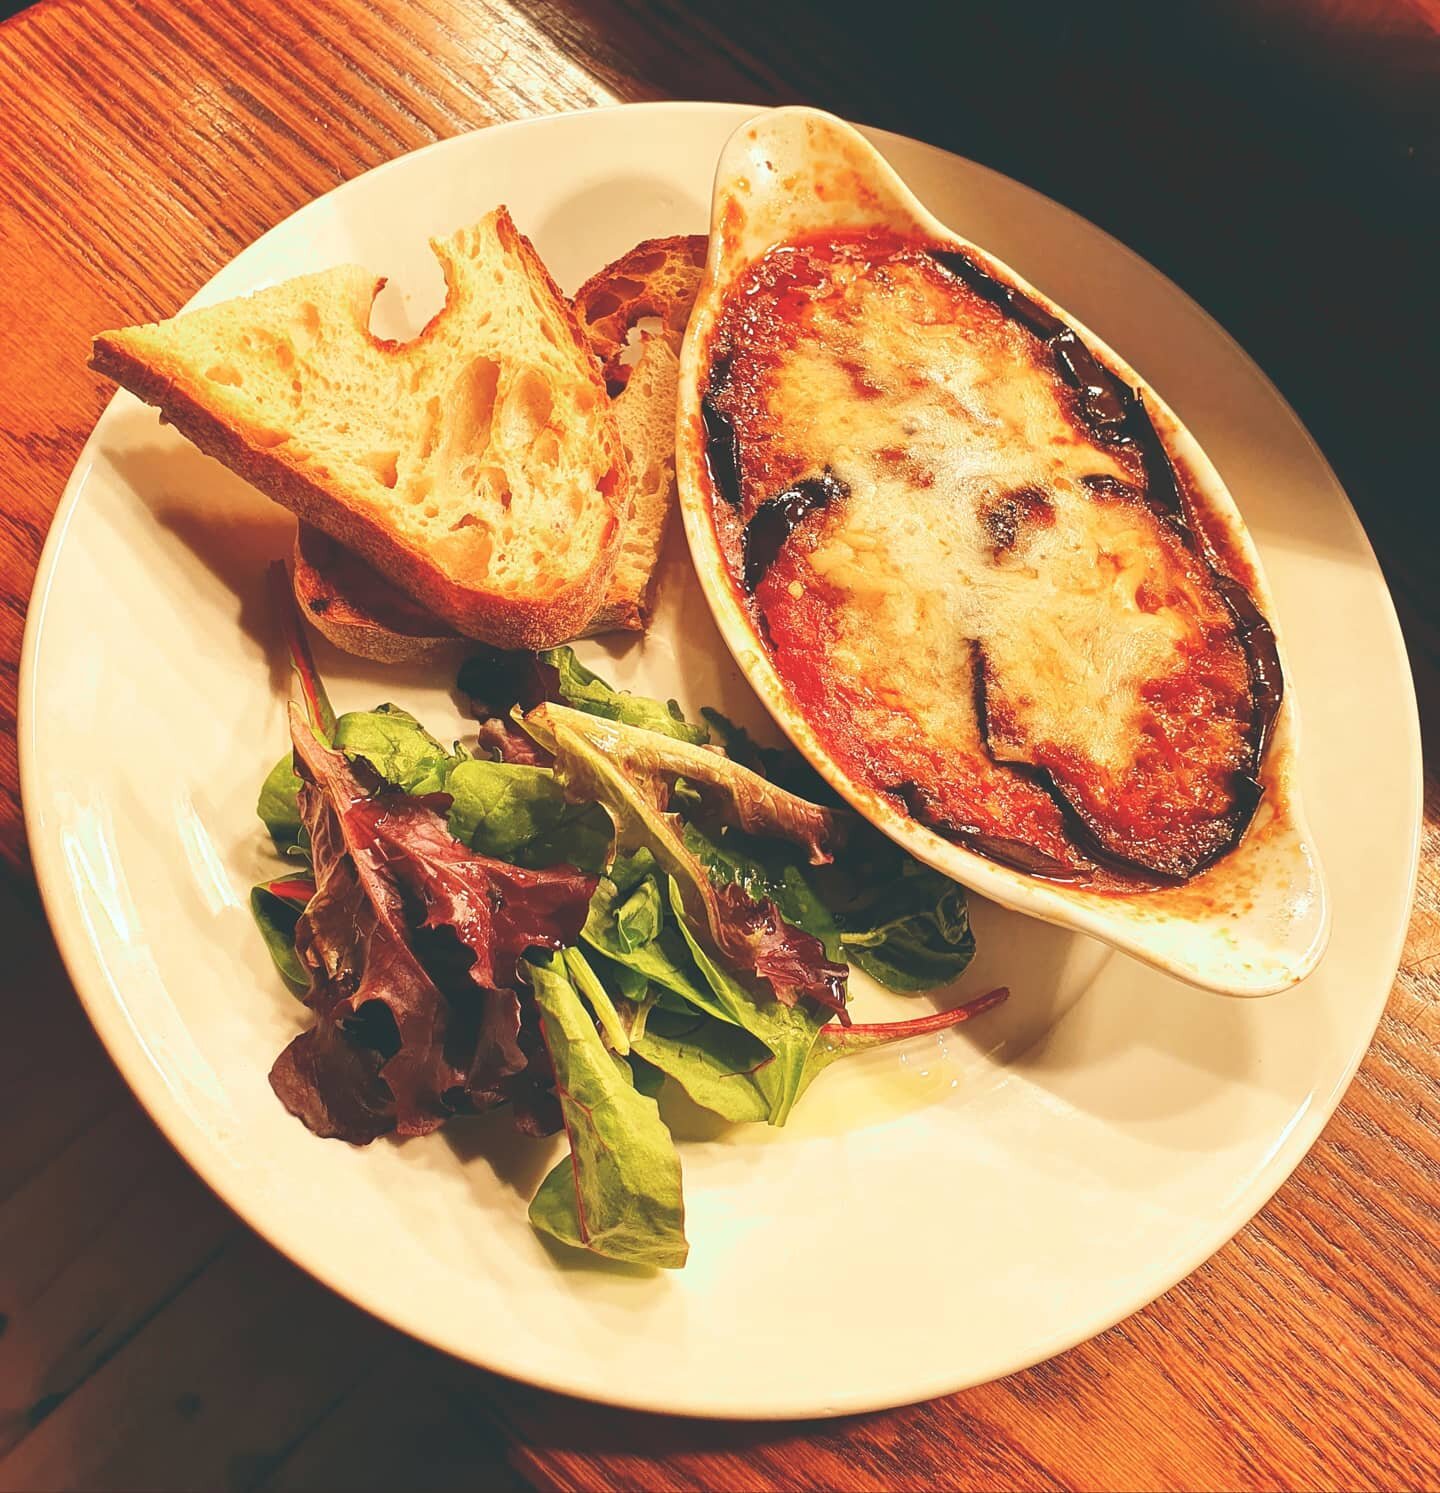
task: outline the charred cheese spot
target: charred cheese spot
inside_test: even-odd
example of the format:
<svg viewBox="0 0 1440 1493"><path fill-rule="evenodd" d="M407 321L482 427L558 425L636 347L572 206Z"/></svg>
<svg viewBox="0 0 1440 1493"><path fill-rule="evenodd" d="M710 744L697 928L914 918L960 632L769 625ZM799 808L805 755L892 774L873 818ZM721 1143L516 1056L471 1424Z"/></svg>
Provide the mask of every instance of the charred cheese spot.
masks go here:
<svg viewBox="0 0 1440 1493"><path fill-rule="evenodd" d="M1253 721L1249 667L1234 616L1184 532L1147 503L1144 459L1111 428L1086 424L1097 391L1070 386L1055 352L1012 315L936 264L920 247L874 234L773 250L740 284L716 331L725 374L712 393L735 435L737 505L716 521L724 546L755 597L781 676L846 768L882 791L907 782L933 809L978 836L1026 843L1062 867L1084 860L1084 848L1163 877L1186 876L1235 836ZM759 568L746 524L803 508L803 518L767 545ZM821 479L831 484L826 502L795 503Z"/></svg>

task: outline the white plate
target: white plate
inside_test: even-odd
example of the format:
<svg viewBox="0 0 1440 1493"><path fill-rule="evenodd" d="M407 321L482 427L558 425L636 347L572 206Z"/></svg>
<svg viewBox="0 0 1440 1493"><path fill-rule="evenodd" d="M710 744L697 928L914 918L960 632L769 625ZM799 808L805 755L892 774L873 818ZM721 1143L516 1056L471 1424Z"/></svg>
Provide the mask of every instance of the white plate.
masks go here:
<svg viewBox="0 0 1440 1493"><path fill-rule="evenodd" d="M930 147L879 133L873 137L933 211L1070 308L1155 383L1214 458L1258 542L1284 624L1303 725L1302 784L1333 890L1334 940L1317 974L1285 995L1242 1003L1188 989L1084 939L976 902L981 953L962 988L1010 983L1012 1003L951 1037L838 1065L817 1084L784 1132L748 1129L683 1145L691 1261L682 1273L653 1277L560 1263L527 1227L524 1204L555 1148L512 1138L501 1115L455 1126L422 1142L355 1149L311 1137L273 1099L265 1072L303 1015L275 978L249 920L245 894L267 863L252 805L261 775L283 748L282 688L261 579L267 561L288 551L289 520L121 395L107 408L75 469L42 560L27 631L21 690L21 763L30 843L57 939L94 1024L134 1091L193 1167L257 1230L324 1281L387 1320L476 1363L553 1388L646 1409L745 1417L827 1415L901 1403L968 1386L1040 1360L1120 1320L1196 1267L1259 1208L1312 1144L1367 1046L1398 962L1415 873L1422 776L1413 690L1390 600L1362 531L1321 455L1276 392L1235 344L1176 288L1105 234L1022 186ZM424 237L453 230L503 199L568 288L642 236L703 230L715 157L744 108L670 103L543 119L449 140L372 172L308 206L243 253L201 292L209 300L347 259L391 275L383 331L422 323L441 293ZM645 644L601 665L625 685L758 717L685 567L676 535L658 624ZM463 728L443 679L361 666L322 649L320 664L342 709L393 696L443 735ZM870 1017L918 1008L867 988L857 1008Z"/></svg>

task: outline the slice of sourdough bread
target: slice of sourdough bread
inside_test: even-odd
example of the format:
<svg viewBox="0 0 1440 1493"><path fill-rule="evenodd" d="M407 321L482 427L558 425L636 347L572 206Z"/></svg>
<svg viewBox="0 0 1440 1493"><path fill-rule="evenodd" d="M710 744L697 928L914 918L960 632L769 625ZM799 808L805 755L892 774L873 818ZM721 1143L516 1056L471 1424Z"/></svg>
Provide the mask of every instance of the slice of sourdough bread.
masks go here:
<svg viewBox="0 0 1440 1493"><path fill-rule="evenodd" d="M447 281L446 305L413 341L398 344L377 339L368 330L370 307L383 282L359 267L344 267L282 283L252 296L97 337L91 365L149 401L189 439L374 568L454 630L505 647L545 647L579 634L604 599L617 562L629 488L623 448L602 380L575 317L529 242L500 207L473 227L432 244Z"/></svg>
<svg viewBox="0 0 1440 1493"><path fill-rule="evenodd" d="M652 579L674 498L674 422L679 350L701 275L707 241L702 235L645 241L590 279L575 298L582 325L589 314L595 355L606 363L607 382L618 391L612 405L630 470L629 509L619 560L601 607L579 636L618 630L642 630L648 620ZM378 573L300 525L293 575L296 597L309 620L338 647L363 657L391 663L428 658L445 648L457 635L437 618L425 622L414 601ZM629 342L637 323L653 316L659 321L651 334Z"/></svg>

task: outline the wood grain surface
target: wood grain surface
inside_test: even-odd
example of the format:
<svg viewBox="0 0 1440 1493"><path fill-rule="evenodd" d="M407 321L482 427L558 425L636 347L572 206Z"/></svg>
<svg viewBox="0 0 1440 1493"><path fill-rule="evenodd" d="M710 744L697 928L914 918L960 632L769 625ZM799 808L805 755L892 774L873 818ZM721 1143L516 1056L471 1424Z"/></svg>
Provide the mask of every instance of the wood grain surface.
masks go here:
<svg viewBox="0 0 1440 1493"><path fill-rule="evenodd" d="M418 144L505 119L655 96L806 100L961 151L1043 189L1110 229L1170 273L1236 334L1299 409L1360 508L1398 597L1429 723L1440 710L1440 507L1434 495L1435 249L1440 240L1440 7L1432 0L1329 0L1325 5L864 7L841 0L733 0L722 10L676 0L317 0L41 0L0 26L0 873L0 945L5 951L0 1088L0 1487L314 1489L1433 1488L1440 1484L1440 793L1431 789L1416 906L1402 968L1375 1042L1342 1106L1294 1177L1231 1245L1151 1308L1060 1359L985 1388L898 1412L805 1426L711 1425L595 1409L501 1381L421 1347L351 1308L286 1263L235 1221L162 1141L108 1064L60 968L29 873L20 818L14 736L17 667L28 592L49 520L78 451L110 391L84 369L93 330L171 311L242 246L314 195Z"/></svg>

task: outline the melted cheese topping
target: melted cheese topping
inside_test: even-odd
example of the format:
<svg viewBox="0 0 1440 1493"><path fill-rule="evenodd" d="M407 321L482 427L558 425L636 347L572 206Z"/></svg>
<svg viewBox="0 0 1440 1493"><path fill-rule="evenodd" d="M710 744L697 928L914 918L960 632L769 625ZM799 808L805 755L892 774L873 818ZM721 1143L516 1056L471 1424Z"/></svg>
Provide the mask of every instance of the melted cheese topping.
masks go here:
<svg viewBox="0 0 1440 1493"><path fill-rule="evenodd" d="M756 593L766 615L823 594L829 691L843 690L847 733L877 747L903 745L907 762L928 761L934 790L954 816L989 832L1016 835L1064 860L1073 854L1058 820L1030 800L1038 789L999 763L1032 763L1067 783L1098 818L1135 819L1138 781L1149 774L1136 833L1152 838L1232 807L1222 783L1244 759L1249 673L1230 618L1200 562L1144 502L1144 477L1134 452L1093 440L1038 339L921 254L801 256L792 248L794 276L767 302L758 295L731 322L735 348L728 398L740 437L744 521L783 485L828 470L848 488L847 497L810 513L789 540L783 595L768 578ZM1157 723L1157 683L1193 681L1199 656L1211 687L1188 695L1180 713L1211 719ZM1213 780L1176 793L1176 763L1152 762L1157 743L1198 753ZM982 672L986 717L977 710L976 665ZM949 784L945 762L967 764Z"/></svg>

